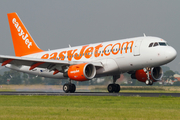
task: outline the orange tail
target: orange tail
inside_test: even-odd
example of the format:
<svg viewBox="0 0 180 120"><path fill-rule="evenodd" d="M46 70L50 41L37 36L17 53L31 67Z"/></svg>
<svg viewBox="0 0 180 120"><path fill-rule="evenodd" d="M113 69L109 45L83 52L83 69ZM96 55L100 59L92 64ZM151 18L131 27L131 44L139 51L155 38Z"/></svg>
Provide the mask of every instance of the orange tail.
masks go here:
<svg viewBox="0 0 180 120"><path fill-rule="evenodd" d="M35 53L42 52L44 51L42 50L38 47L29 33L16 13L10 13L8 14L7 14L9 22L12 38L15 52L15 55L21 57L19 56L23 56Z"/></svg>

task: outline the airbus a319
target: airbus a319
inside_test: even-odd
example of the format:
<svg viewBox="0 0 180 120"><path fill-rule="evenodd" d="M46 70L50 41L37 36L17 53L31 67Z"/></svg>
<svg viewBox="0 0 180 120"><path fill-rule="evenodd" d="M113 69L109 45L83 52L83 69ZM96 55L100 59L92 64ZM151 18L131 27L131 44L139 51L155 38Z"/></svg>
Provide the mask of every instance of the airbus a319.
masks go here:
<svg viewBox="0 0 180 120"><path fill-rule="evenodd" d="M125 39L99 43L85 45L65 48L47 51L41 50L37 45L29 33L16 13L7 14L9 22L13 43L15 52L15 56L0 55L0 61L2 64L2 66L19 71L41 76L52 78L63 79L68 79L67 83L63 85L63 89L65 93L71 92L71 93L75 92L76 88L75 84L71 82L72 80L79 81L83 82L84 81L92 80L93 78L107 76L113 76L112 84L108 85L107 89L110 93L114 92L118 93L120 90L120 85L116 84L116 80L120 78L120 74L125 73L129 73L133 79L143 82L148 85L152 85L153 83L161 80L163 76L163 72L160 66L168 63L172 61L176 57L177 53L175 49L167 44L167 42L161 38L157 37L153 37L147 36Z"/></svg>

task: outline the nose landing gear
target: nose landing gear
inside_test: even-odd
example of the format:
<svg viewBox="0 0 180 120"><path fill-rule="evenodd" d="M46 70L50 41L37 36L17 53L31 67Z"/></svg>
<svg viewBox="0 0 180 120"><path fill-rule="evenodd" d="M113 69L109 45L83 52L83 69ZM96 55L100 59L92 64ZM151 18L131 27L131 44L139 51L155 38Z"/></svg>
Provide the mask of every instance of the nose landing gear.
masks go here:
<svg viewBox="0 0 180 120"><path fill-rule="evenodd" d="M146 80L145 84L148 85L153 85L153 81L151 80Z"/></svg>
<svg viewBox="0 0 180 120"><path fill-rule="evenodd" d="M146 85L153 85L153 80L150 79L150 70L152 69L148 68L144 68L145 73L146 71L147 78L148 78L145 82Z"/></svg>

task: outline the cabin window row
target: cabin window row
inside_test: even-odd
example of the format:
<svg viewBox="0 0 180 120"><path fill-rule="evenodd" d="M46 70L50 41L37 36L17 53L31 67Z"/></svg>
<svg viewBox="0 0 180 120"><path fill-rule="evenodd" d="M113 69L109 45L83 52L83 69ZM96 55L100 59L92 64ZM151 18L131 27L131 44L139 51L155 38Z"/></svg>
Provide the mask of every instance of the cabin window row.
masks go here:
<svg viewBox="0 0 180 120"><path fill-rule="evenodd" d="M61 57L61 59L63 59L68 58L69 56L69 58L73 57L77 57L81 56L79 57L93 54L93 52L88 52L90 53L87 53L83 54L85 53L81 54L73 55ZM125 48L120 48L122 49L118 48L120 49L117 48L113 49L113 52L116 52L119 50L119 51L122 50L126 50L126 46ZM112 52L112 49L108 50L110 49L106 50L105 49L105 54L106 53ZM98 52L99 53L101 53L99 54L104 53L104 51L104 50ZM131 49L131 47L127 47L127 51L129 49ZM57 59L60 59L60 58L57 57ZM96 55L97 53L97 52L95 52ZM52 59L53 59L53 58L52 57ZM54 57L54 59L55 59L55 58Z"/></svg>

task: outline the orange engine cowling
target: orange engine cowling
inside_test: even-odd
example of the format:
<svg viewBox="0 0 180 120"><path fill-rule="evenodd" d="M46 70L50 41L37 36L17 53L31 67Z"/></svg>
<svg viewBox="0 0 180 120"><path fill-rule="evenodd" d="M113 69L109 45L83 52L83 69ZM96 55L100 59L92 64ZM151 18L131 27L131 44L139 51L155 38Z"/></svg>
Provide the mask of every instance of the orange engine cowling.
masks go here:
<svg viewBox="0 0 180 120"><path fill-rule="evenodd" d="M80 81L84 81L89 80L93 78L94 78L95 74L96 74L96 70L95 66L89 63L81 63L83 64L79 64L70 66L66 74L64 74L64 77L68 77L73 80Z"/></svg>
<svg viewBox="0 0 180 120"><path fill-rule="evenodd" d="M151 76L149 76L151 80L155 81L153 82L160 80L161 80L161 79L163 76L163 72L161 67L155 67L151 68L151 70L149 71L149 75ZM133 74L130 76L134 79L137 79L139 81L144 82L148 79L147 76L146 72L142 69L138 70Z"/></svg>

